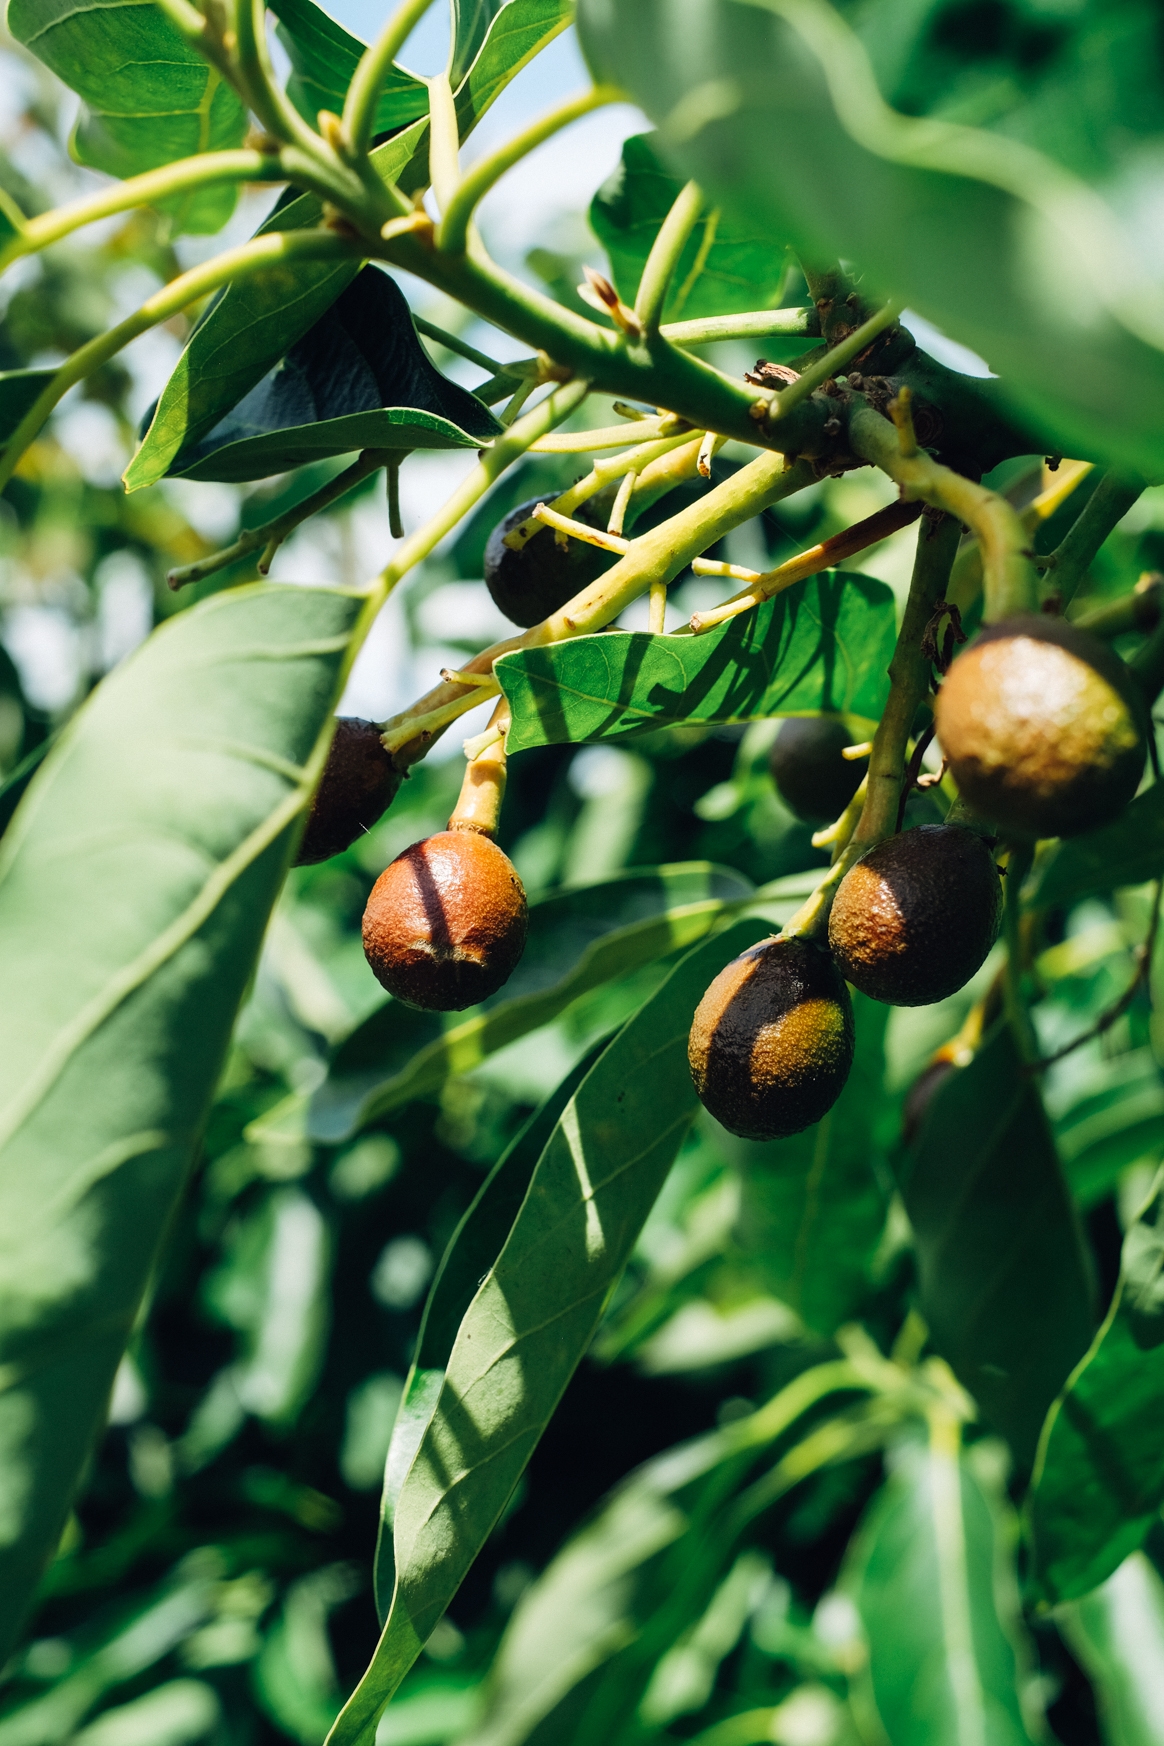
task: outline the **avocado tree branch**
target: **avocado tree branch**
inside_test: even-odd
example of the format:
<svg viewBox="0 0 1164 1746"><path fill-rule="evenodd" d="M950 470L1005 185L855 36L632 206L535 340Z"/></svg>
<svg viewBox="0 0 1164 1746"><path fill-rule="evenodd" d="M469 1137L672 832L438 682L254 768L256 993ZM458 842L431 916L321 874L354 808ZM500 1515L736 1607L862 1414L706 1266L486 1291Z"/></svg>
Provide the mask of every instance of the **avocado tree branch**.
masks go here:
<svg viewBox="0 0 1164 1746"><path fill-rule="evenodd" d="M347 90L342 117L344 144L353 157L365 155L371 141L379 98L397 56L414 28L432 4L432 0L404 0L385 23L375 41L366 49L357 66Z"/></svg>
<svg viewBox="0 0 1164 1746"><path fill-rule="evenodd" d="M768 425L773 428L782 421L813 392L835 377L888 327L896 321L901 306L891 301L801 373L789 387L773 395L767 418Z"/></svg>
<svg viewBox="0 0 1164 1746"><path fill-rule="evenodd" d="M140 334L170 318L223 284L236 283L265 267L297 259L358 256L358 245L328 228L288 232L273 231L255 237L178 276L143 303L135 313L75 351L58 370L17 425L0 456L0 490L7 484L21 457L66 391L114 356Z"/></svg>
<svg viewBox="0 0 1164 1746"><path fill-rule="evenodd" d="M1062 611L1070 602L1104 542L1143 492L1147 482L1108 472L1099 482L1087 503L1058 546L1043 563L1050 572Z"/></svg>
<svg viewBox="0 0 1164 1746"><path fill-rule="evenodd" d="M812 307L802 306L793 308L665 323L660 328L660 334L674 346L696 346L728 340L776 337L803 338L819 338L819 324Z"/></svg>
<svg viewBox="0 0 1164 1746"><path fill-rule="evenodd" d="M704 197L697 183L689 181L679 193L668 212L652 244L641 276L634 307L644 333L649 336L658 331L666 296L683 250L696 226L704 205Z"/></svg>

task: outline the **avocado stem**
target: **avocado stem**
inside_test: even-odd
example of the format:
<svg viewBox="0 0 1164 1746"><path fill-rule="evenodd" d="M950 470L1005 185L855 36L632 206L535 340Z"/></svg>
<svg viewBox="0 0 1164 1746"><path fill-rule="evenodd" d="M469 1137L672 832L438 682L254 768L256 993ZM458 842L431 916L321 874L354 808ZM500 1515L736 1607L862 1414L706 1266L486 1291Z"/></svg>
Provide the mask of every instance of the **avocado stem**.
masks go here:
<svg viewBox="0 0 1164 1746"><path fill-rule="evenodd" d="M1070 602L1104 542L1147 487L1143 478L1121 477L1109 471L1102 478L1048 562L1061 611Z"/></svg>
<svg viewBox="0 0 1164 1746"><path fill-rule="evenodd" d="M448 830L471 830L491 838L495 836L499 823L507 776L505 737L510 721L509 706L505 699L501 699L493 713L486 734L479 737L488 741L468 762L458 800L448 823ZM472 747L475 742L469 741L466 748Z"/></svg>
<svg viewBox="0 0 1164 1746"><path fill-rule="evenodd" d="M1033 864L1034 844L1010 845L1006 866L1006 887L1003 931L1007 954L1004 975L1004 1007L1021 1061L1027 1066L1038 1059L1038 1046L1023 990L1023 963L1024 955L1021 926L1021 890Z"/></svg>

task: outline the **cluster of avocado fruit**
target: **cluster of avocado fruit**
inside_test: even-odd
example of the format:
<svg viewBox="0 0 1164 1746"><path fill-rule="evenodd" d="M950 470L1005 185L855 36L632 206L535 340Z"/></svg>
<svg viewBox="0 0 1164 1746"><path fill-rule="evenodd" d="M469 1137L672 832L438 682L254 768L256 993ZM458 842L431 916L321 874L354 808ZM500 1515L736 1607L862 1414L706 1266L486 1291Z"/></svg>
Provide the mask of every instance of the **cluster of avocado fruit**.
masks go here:
<svg viewBox="0 0 1164 1746"><path fill-rule="evenodd" d="M880 1002L903 1006L931 1004L959 990L981 966L998 936L1004 904L990 838L960 823L916 826L877 843L849 869L835 892L826 944L792 936L761 942L730 963L710 984L694 1016L688 1048L693 1081L704 1106L730 1131L753 1140L790 1136L820 1120L838 1098L853 1062L854 1030L849 985ZM953 663L934 705L938 739L961 796L985 826L1010 843L1079 834L1114 819L1136 792L1145 764L1149 714L1133 673L1105 644L1065 620L1033 615L1006 619L983 630ZM380 875L368 900L363 926L364 949L374 973L390 994L416 1007L453 1012L477 1004L501 988L522 956L528 917L525 893L513 864L488 834L453 822L450 828L408 848ZM321 861L349 846L390 805L402 778L374 723L342 717L300 842L299 864ZM521 626L539 622L599 575L609 555L540 530L517 550L504 542L541 501L533 499L514 508L493 530L486 549L485 580L499 608ZM838 817L856 793L863 771L841 755L851 736L840 716L789 719L782 725L770 759L775 785L793 814L821 824Z"/></svg>

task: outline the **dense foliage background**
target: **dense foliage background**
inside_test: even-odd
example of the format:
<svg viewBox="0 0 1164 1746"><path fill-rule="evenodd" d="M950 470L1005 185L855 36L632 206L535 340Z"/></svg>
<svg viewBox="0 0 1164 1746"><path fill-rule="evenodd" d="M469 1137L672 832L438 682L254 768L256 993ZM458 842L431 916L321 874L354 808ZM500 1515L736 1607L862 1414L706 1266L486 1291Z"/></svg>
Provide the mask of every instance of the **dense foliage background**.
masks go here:
<svg viewBox="0 0 1164 1746"><path fill-rule="evenodd" d="M402 847L444 825L461 779L456 740L417 768L383 822L341 858L293 872L278 903L162 1267L117 1376L109 1422L0 1698L0 1746L320 1742L376 1646L371 1566L385 1453L436 1264L489 1171L567 1074L660 986L679 949L607 977L507 1048L403 1070L422 1036L376 1030L381 997L360 951L360 915L375 876ZM908 1218L898 1187L919 1120L910 1091L994 980L999 957L941 1007L893 1011L858 1002L859 1065L829 1126L776 1148L739 1143L701 1116L650 1216L599 1330L497 1528L380 1726L378 1744L706 1740L706 1746L827 1746L855 1739L867 1634L907 1683L950 1655L935 1626L939 1559L903 1536L917 1506L918 1443L899 1425L847 1426L834 1451L744 1524L726 1562L660 1515L701 1509L659 1469L609 1503L610 1491L643 1463L702 1433L723 1432L841 1348L856 1362L892 1350L916 1379L926 1336L917 1308L926 1227ZM175 597L163 578L306 494L339 466L328 461L250 488L172 480L127 497L118 481L139 421L189 328L182 318L88 380L34 445L0 505L0 778L19 771L152 624L246 575L240 567ZM771 914L790 913L827 859L777 799L765 765L776 722L681 726L615 746L548 745L513 759L501 838L532 895L603 886L597 897L559 902L536 970L543 986L563 982L602 934L699 898L777 881ZM1140 164L1139 199L1151 210L1164 117L1158 16L1151 6L977 3L854 7L886 98L907 115L936 114L1029 142L1098 181ZM996 1434L967 1425L979 1600L997 1579L998 1614L972 1628L1018 1667L1026 1729L1069 1745L1142 1746L1164 1739L1164 1546L1158 1524L1101 1590L1020 1620L1010 1456ZM1119 1018L1044 1077L1045 1104L1095 1277L1063 1286L1052 1249L1019 1258L1058 1316L1089 1289L1100 1316L1115 1289L1123 1233L1142 1207L1164 1150L1157 962ZM347 708L379 718L505 628L479 582L485 533L518 500L568 483L578 469L556 457L523 461L393 597L352 679ZM53 364L209 248L147 211L81 234L6 279L0 369ZM1048 1054L1090 1026L1126 988L1130 952L1148 936L1159 836L1101 870L1069 867L1036 916L1037 1035ZM63 146L73 116L49 74L9 43L0 184L31 214L78 185ZM893 487L869 470L818 485L732 535L717 556L771 564L890 501ZM390 541L379 478L284 547L275 577L356 582ZM1090 568L1087 603L1123 593L1164 562L1164 486L1146 490ZM589 1709L603 1672L563 1671L588 1605L612 1637L649 1617L647 1673ZM566 295L604 251L578 215L539 240L525 267ZM412 525L456 472L438 455L404 469L404 516ZM666 1583L649 1559L672 1535L695 1600L669 1628ZM988 482L1025 504L1052 478L1037 455L1005 464ZM903 598L913 539L908 530L860 561ZM998 1200L963 1208L954 1243L1000 1242ZM973 1100L1003 1109L1012 1090L1007 1063L980 1055ZM937 1174L962 1130L956 1109L915 1168ZM998 1148L1003 1173L1021 1176L1035 1143L1020 1128ZM617 170L615 126L595 139L592 186ZM408 281L417 309L454 329L455 306ZM249 235L271 197L247 195L230 231ZM1051 551L1068 521L1064 511L1038 529L1037 549ZM480 374L434 345L440 367L467 384ZM686 611L710 595L694 577L678 586ZM804 282L790 265L779 301L802 302ZM617 198L618 175L592 218L599 235ZM303 1129L301 1104L325 1088L316 1123ZM527 1701L561 1673L560 1704ZM1022 1738L1009 1716L989 1741ZM23 785L0 792L3 823ZM910 822L939 816L919 795ZM1005 1291L986 1317L1014 1313Z"/></svg>

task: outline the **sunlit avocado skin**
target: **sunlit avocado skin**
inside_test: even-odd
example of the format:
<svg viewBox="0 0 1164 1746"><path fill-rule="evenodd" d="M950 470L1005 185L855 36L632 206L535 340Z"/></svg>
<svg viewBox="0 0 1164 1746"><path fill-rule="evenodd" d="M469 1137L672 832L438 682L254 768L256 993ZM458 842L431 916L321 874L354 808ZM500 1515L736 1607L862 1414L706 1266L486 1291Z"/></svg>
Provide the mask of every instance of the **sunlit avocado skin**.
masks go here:
<svg viewBox="0 0 1164 1746"><path fill-rule="evenodd" d="M485 549L484 568L485 583L496 605L513 623L528 629L562 607L616 561L615 555L572 538L564 547L558 543L554 530L544 527L518 552L504 545L504 537L528 519L535 508L547 498L532 498L514 508L490 533ZM574 511L574 519L588 521L587 504Z"/></svg>
<svg viewBox="0 0 1164 1746"><path fill-rule="evenodd" d="M988 847L979 835L960 825L924 825L885 840L866 853L847 873L838 888L830 916L829 940L838 968L850 983L875 1000L898 1006L920 1006L942 1000L960 989L982 965L998 934L1002 913L1001 883Z"/></svg>
<svg viewBox="0 0 1164 1746"><path fill-rule="evenodd" d="M366 957L379 982L394 996L416 1007L439 1011L457 1011L475 1005L497 991L510 977L524 950L528 917L525 890L511 861L491 839L471 829L457 829L438 833L404 851L380 876L369 897L363 920L363 940Z"/></svg>
<svg viewBox="0 0 1164 1746"><path fill-rule="evenodd" d="M778 792L793 814L804 822L819 824L832 822L844 811L860 784L866 770L864 761L845 761L840 753L853 739L842 718L831 714L816 717L790 718L784 721L769 756L769 767Z"/></svg>
<svg viewBox="0 0 1164 1746"><path fill-rule="evenodd" d="M825 950L801 939L763 941L734 960L712 981L696 1011L689 1037L689 1063L698 1095L709 1112L728 1130L744 1138L765 1139L791 1136L821 1119L838 1097L853 1063L854 1034L851 1001L844 983Z"/></svg>
<svg viewBox="0 0 1164 1746"><path fill-rule="evenodd" d="M1112 820L1135 794L1145 765L1145 709L1132 674L1101 641L1064 621L1040 616L1021 616L990 626L956 659L937 696L937 734L960 792L974 810L1014 839L1077 835Z"/></svg>
<svg viewBox="0 0 1164 1746"><path fill-rule="evenodd" d="M381 730L375 723L359 718L339 717L327 760L311 806L296 857L296 865L315 864L342 852L378 821L397 793L403 778L381 741Z"/></svg>

